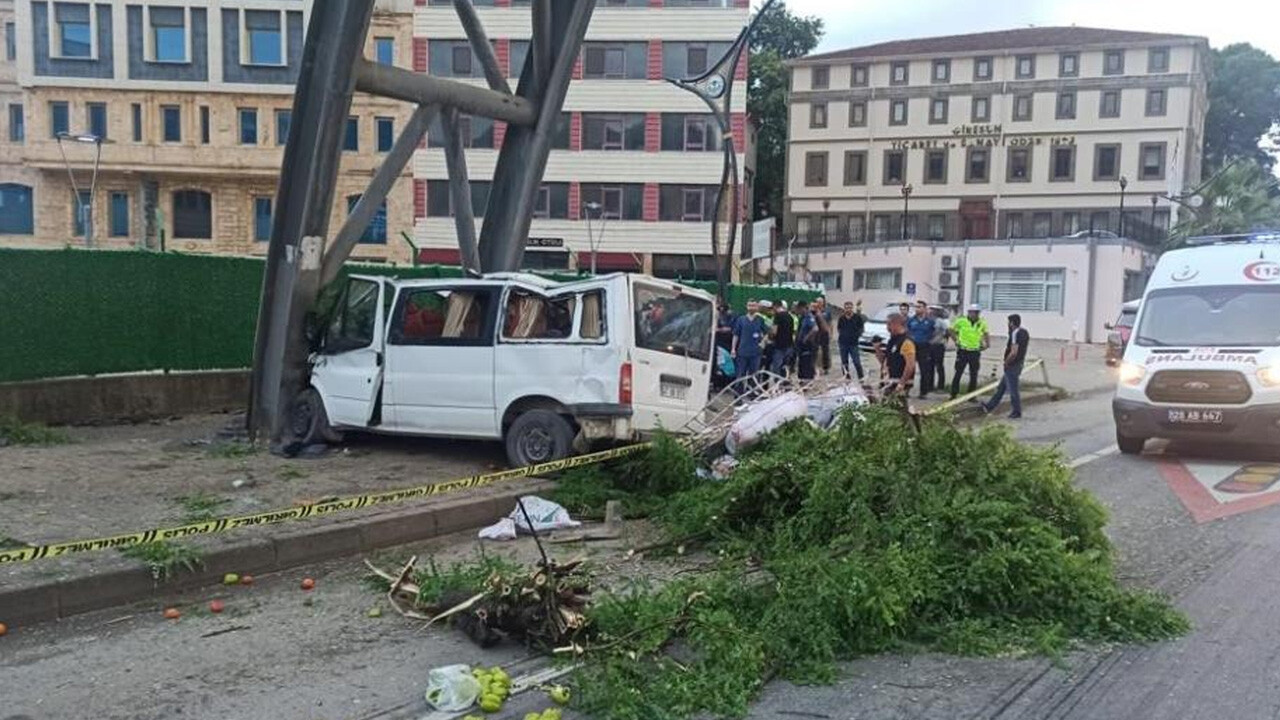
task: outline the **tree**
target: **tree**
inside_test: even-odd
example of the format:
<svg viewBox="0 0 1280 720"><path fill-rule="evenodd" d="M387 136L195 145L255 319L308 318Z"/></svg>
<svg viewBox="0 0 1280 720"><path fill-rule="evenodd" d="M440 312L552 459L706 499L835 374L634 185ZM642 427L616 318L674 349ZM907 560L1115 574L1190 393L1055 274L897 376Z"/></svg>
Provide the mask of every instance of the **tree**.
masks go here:
<svg viewBox="0 0 1280 720"><path fill-rule="evenodd" d="M1234 159L1197 192L1204 201L1199 208L1186 211L1185 219L1172 228L1169 247L1179 247L1190 237L1243 233L1261 230L1280 230L1280 189L1275 178L1251 157Z"/></svg>
<svg viewBox="0 0 1280 720"><path fill-rule="evenodd" d="M789 11L784 2L778 1L762 16L751 37L750 46L747 110L757 129L754 217L782 217L785 186L786 150L789 81L790 71L784 64L786 60L804 56L816 47L823 33L823 21L816 17L799 17Z"/></svg>
<svg viewBox="0 0 1280 720"><path fill-rule="evenodd" d="M1213 67L1208 90L1209 97L1205 133L1205 158L1208 172L1222 168L1232 158L1250 158L1269 171L1276 158L1258 147L1263 136L1269 136L1280 121L1280 63L1263 51L1244 42L1213 50Z"/></svg>

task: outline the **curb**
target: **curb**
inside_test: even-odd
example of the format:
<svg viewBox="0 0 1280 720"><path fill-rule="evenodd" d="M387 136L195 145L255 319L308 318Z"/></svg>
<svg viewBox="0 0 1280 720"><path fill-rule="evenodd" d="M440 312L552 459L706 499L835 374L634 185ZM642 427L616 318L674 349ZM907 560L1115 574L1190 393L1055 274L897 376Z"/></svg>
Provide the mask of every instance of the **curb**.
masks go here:
<svg viewBox="0 0 1280 720"><path fill-rule="evenodd" d="M1073 395L1060 388L1050 386L1048 387L1040 386L1033 392L1024 392L1021 399L1022 405L1026 407L1055 402L1073 397ZM964 421L982 418L986 416L979 405L968 405L956 409L951 414L952 418L959 421Z"/></svg>
<svg viewBox="0 0 1280 720"><path fill-rule="evenodd" d="M158 584L144 567L123 567L12 588L0 588L0 619L13 626L58 619L221 583L225 573L258 574L282 571L322 561L351 556L386 547L415 542L487 525L507 515L515 498L555 487L551 481L537 480L474 497L463 497L324 524L297 525L267 537L244 537L203 552L201 569Z"/></svg>

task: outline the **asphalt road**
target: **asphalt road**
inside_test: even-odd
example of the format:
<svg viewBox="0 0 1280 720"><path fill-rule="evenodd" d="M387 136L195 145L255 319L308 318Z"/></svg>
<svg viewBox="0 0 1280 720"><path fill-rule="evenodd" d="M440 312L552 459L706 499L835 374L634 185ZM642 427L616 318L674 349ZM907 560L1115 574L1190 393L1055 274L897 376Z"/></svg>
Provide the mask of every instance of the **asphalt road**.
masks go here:
<svg viewBox="0 0 1280 720"><path fill-rule="evenodd" d="M823 688L770 684L751 718L886 719L980 718L1021 719L1280 719L1280 562L1280 506L1261 506L1280 496L1265 493L1248 501L1254 509L1198 523L1170 480L1179 461L1215 483L1214 469L1262 459L1256 452L1153 444L1143 457L1120 456L1114 449L1108 395L1094 397L1029 408L1016 430L1026 441L1058 445L1078 465L1076 481L1096 494L1113 513L1109 530L1120 552L1119 570L1127 582L1168 592L1193 621L1194 631L1184 639L1150 646L1099 648L1071 655L1056 665L1042 658L960 658L930 654L876 656L849 663L842 681ZM303 572L262 579L248 592L233 588L192 599L181 621L162 621L156 605L93 614L32 628L16 628L0 641L0 718L273 718L277 720L337 718L422 718L425 708L421 698L428 668L455 662L491 664L520 661L515 650L481 651L454 633L425 632L395 616L365 617L377 599L360 585L358 564L341 561L312 569L319 588L307 594L297 588ZM501 717L517 717L546 705L535 693L513 702ZM225 595L229 610L216 617L199 608L213 594ZM515 672L535 670L537 663L524 662Z"/></svg>

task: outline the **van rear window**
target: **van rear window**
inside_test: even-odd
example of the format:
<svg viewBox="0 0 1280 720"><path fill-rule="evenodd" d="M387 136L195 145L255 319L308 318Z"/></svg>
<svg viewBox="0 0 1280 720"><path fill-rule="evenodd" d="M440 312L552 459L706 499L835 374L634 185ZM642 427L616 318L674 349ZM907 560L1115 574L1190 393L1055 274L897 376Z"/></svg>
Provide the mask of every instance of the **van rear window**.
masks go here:
<svg viewBox="0 0 1280 720"><path fill-rule="evenodd" d="M712 303L706 299L658 287L636 284L633 288L634 297L636 345L641 348L704 360L710 359L714 313Z"/></svg>

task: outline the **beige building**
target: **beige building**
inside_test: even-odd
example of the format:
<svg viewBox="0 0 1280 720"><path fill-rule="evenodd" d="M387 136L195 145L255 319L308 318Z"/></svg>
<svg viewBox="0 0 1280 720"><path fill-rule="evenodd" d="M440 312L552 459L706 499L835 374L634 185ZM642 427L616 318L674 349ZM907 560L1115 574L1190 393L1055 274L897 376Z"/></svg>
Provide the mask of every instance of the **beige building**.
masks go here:
<svg viewBox="0 0 1280 720"><path fill-rule="evenodd" d="M1206 94L1207 41L1198 37L1072 27L1036 28L891 42L810 56L792 62L784 245L790 245L791 275L823 279L834 293L859 294L864 291L952 304L980 303L996 312L1037 313L1061 337L1078 327L1080 339L1097 339L1119 302L1141 289L1144 249L1162 240L1177 206L1168 199L1200 181ZM1040 276L1039 297L1023 284ZM999 258L975 251L999 248ZM1068 281L1082 272L1083 284ZM943 255L956 263L942 267Z"/></svg>
<svg viewBox="0 0 1280 720"><path fill-rule="evenodd" d="M0 65L0 96L6 106L0 137L0 243L11 246L163 247L191 252L264 254L311 2L300 0L191 0L154 5L123 2L47 2L43 0L4 0L0 5L6 24L7 60ZM331 228L336 230L412 111L408 104L358 95L349 118ZM399 235L413 229L413 187L407 170L354 254L358 258L408 260L412 248ZM410 68L412 62L412 3L408 0L378 0L365 52L370 58ZM91 205L88 196L98 146L73 136L101 137L101 156ZM91 208L92 233L86 238L82 201ZM78 202L68 172L68 165L83 196Z"/></svg>

